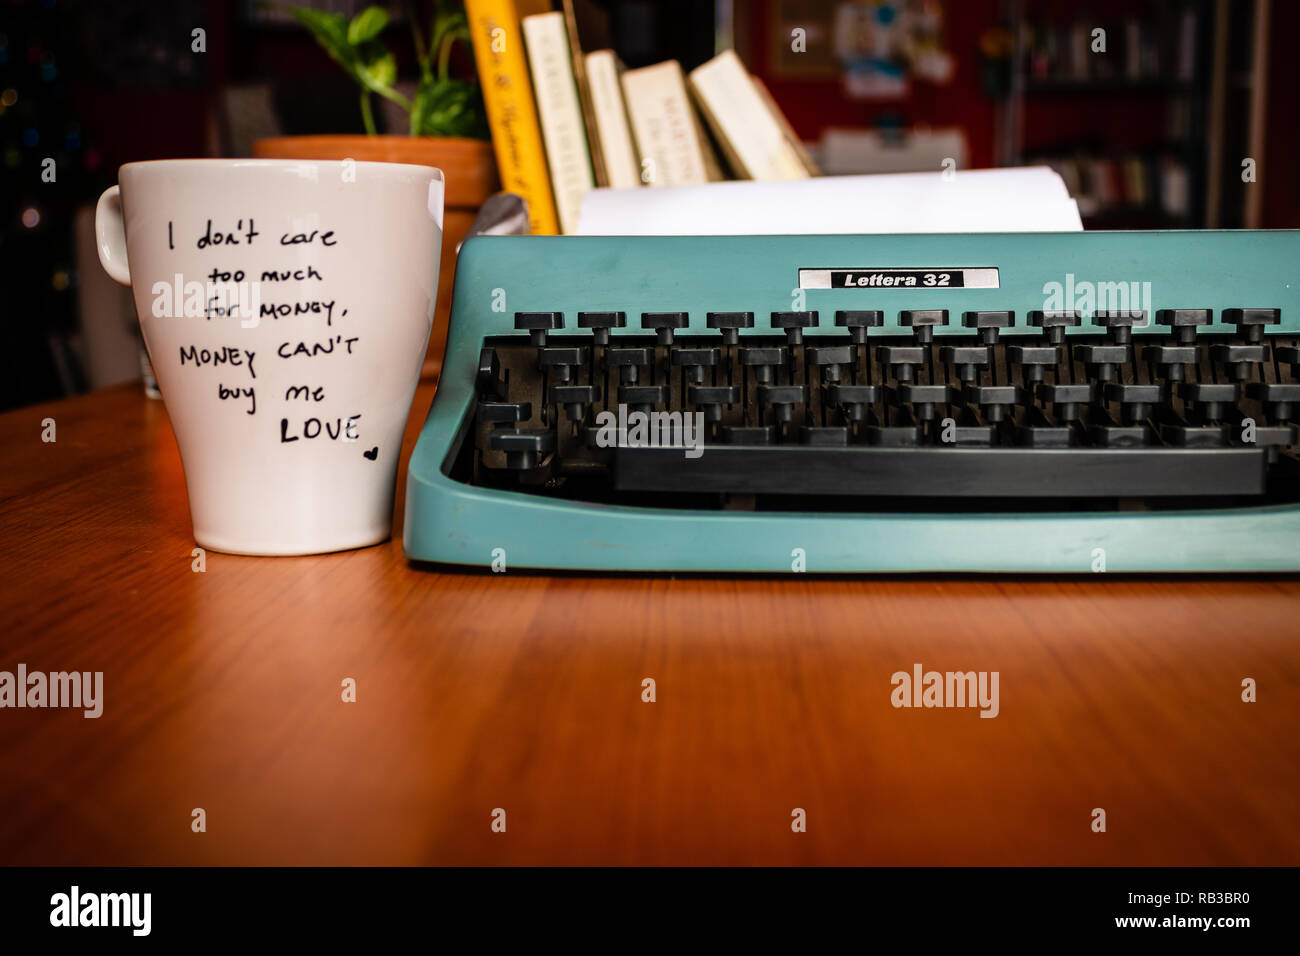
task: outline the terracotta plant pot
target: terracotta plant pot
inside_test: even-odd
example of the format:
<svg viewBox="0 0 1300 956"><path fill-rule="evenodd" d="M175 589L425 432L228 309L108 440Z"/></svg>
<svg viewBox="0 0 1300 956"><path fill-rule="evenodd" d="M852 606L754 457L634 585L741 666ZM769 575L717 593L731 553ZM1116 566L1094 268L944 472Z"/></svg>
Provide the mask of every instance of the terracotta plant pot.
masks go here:
<svg viewBox="0 0 1300 956"><path fill-rule="evenodd" d="M256 158L287 159L341 160L403 163L433 166L443 171L445 182L444 230L434 327L430 339L426 372L436 373L444 353L457 247L475 220L479 207L500 187L491 145L486 141L459 138L347 135L311 135L268 138L255 141L252 152Z"/></svg>

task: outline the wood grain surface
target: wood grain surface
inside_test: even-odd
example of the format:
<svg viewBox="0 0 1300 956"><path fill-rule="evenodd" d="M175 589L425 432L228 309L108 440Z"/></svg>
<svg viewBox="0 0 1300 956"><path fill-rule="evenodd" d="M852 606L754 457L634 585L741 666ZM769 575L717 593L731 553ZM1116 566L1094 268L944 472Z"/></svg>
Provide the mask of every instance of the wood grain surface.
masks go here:
<svg viewBox="0 0 1300 956"><path fill-rule="evenodd" d="M104 671L104 716L91 720L72 710L0 709L0 864L493 863L1262 864L1300 864L1300 583L1291 578L1007 578L496 575L410 565L396 540L369 549L301 559L207 555L205 572L195 574L183 474L164 408L128 386L0 415L0 669ZM894 709L889 675L918 663L930 669L999 671L1000 716L981 720L974 709ZM408 456L434 390L421 385L404 449ZM1258 702L1241 701L1242 678L1257 680ZM44 418L57 420L57 443L40 441ZM357 703L341 701L343 678L357 680ZM1106 810L1107 832L1091 832L1092 810ZM207 832L191 831L192 809L206 810ZM806 810L807 832L791 832L793 809ZM491 831L493 809L506 811L506 833ZM656 680L656 702L641 701L645 677Z"/></svg>

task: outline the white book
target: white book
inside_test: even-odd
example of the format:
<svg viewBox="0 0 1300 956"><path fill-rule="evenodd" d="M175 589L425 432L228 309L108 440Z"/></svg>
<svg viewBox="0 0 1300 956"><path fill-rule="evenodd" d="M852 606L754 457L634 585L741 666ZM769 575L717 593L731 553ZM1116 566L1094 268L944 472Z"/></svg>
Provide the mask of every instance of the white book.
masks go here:
<svg viewBox="0 0 1300 956"><path fill-rule="evenodd" d="M690 86L703 113L738 178L761 180L801 179L809 176L805 164L756 88L750 75L734 51L727 50L689 73Z"/></svg>
<svg viewBox="0 0 1300 956"><path fill-rule="evenodd" d="M647 184L658 187L698 184L724 178L691 101L680 65L675 60L624 72L622 78L625 102Z"/></svg>
<svg viewBox="0 0 1300 956"><path fill-rule="evenodd" d="M1166 159L1161 166L1161 205L1165 213L1175 217L1184 216L1189 212L1191 189L1190 176L1185 166L1176 160Z"/></svg>
<svg viewBox="0 0 1300 956"><path fill-rule="evenodd" d="M557 11L525 17L522 22L525 43L561 231L566 234L576 232L583 195L595 186L581 107L572 66L563 13Z"/></svg>
<svg viewBox="0 0 1300 956"><path fill-rule="evenodd" d="M585 55L587 80L610 188L632 188L640 185L640 166L628 119L620 79L622 67L613 50L598 50Z"/></svg>

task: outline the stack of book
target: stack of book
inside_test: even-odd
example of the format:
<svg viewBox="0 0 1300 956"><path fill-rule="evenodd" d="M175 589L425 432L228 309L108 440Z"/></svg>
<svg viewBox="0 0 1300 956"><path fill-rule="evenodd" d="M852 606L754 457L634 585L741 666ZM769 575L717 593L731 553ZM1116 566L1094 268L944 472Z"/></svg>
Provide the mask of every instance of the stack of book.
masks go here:
<svg viewBox="0 0 1300 956"><path fill-rule="evenodd" d="M1184 160L1169 154L1137 154L1118 157L1075 153L1067 156L1041 156L1032 161L1054 168L1065 183L1070 194L1076 198L1084 218L1103 217L1117 212L1146 211L1180 222L1191 214L1191 174Z"/></svg>
<svg viewBox="0 0 1300 956"><path fill-rule="evenodd" d="M726 51L687 74L675 60L626 71L613 50L582 51L571 0L564 0L559 11L547 0L466 0L474 50L503 188L527 201L532 234L575 233L584 194L597 187L628 188L690 185L731 178L761 180L798 179L816 175L818 171L762 83L750 74L733 51Z"/></svg>
<svg viewBox="0 0 1300 956"><path fill-rule="evenodd" d="M1186 84L1195 80L1199 23L1196 8L1188 7L1178 12L1174 19L1146 22L1131 15L1122 20L1097 22L1095 18L1084 18L1068 24L1022 24L1022 45L1026 57L1026 72L1031 84L1081 84L1104 82L1137 84L1157 82Z"/></svg>

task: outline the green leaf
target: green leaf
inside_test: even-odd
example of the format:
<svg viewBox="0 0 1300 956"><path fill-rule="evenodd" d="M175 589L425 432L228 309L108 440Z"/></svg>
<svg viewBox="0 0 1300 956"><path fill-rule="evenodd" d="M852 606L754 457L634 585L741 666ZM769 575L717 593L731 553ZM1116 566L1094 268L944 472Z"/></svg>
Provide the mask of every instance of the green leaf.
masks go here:
<svg viewBox="0 0 1300 956"><path fill-rule="evenodd" d="M468 19L463 11L440 6L433 23L430 56L436 56L436 72L440 79L448 79L448 68L451 51L457 42L469 46L472 42Z"/></svg>
<svg viewBox="0 0 1300 956"><path fill-rule="evenodd" d="M463 11L452 8L441 9L436 15L433 26L431 44L434 49L440 46L445 37L456 41L469 42L471 38L467 17Z"/></svg>
<svg viewBox="0 0 1300 956"><path fill-rule="evenodd" d="M397 61L378 37L389 24L387 11L377 6L367 7L349 22L344 15L303 8L293 10L296 19L308 29L320 46L358 82L362 89L363 116L370 113L369 93L384 97L410 113L411 135L453 136L487 139L490 134L478 84L449 78L447 72L452 47L457 43L470 43L468 24L463 12L450 5L438 3L432 30L431 44L420 59L420 77L414 99L409 101L393 87L397 79ZM436 72L431 68L436 57Z"/></svg>
<svg viewBox="0 0 1300 956"><path fill-rule="evenodd" d="M358 73L366 85L377 92L390 89L396 80L397 74L397 67L394 55L387 51L383 51L358 66Z"/></svg>
<svg viewBox="0 0 1300 956"><path fill-rule="evenodd" d="M417 86L410 113L410 132L412 136L421 135L424 124L430 108L430 78L427 74L422 76Z"/></svg>
<svg viewBox="0 0 1300 956"><path fill-rule="evenodd" d="M355 52L348 40L348 26L346 18L340 14L320 11L308 8L296 8L292 11L296 19L309 31L320 46L337 62L350 71L354 69L357 59Z"/></svg>
<svg viewBox="0 0 1300 956"><path fill-rule="evenodd" d="M478 87L473 84L455 80L429 80L422 80L417 89L411 114L411 130L413 135L452 136L486 139L488 135L488 126Z"/></svg>
<svg viewBox="0 0 1300 956"><path fill-rule="evenodd" d="M348 42L355 47L377 38L390 21L387 12L379 7L371 6L366 8L356 15L348 26L346 33Z"/></svg>

